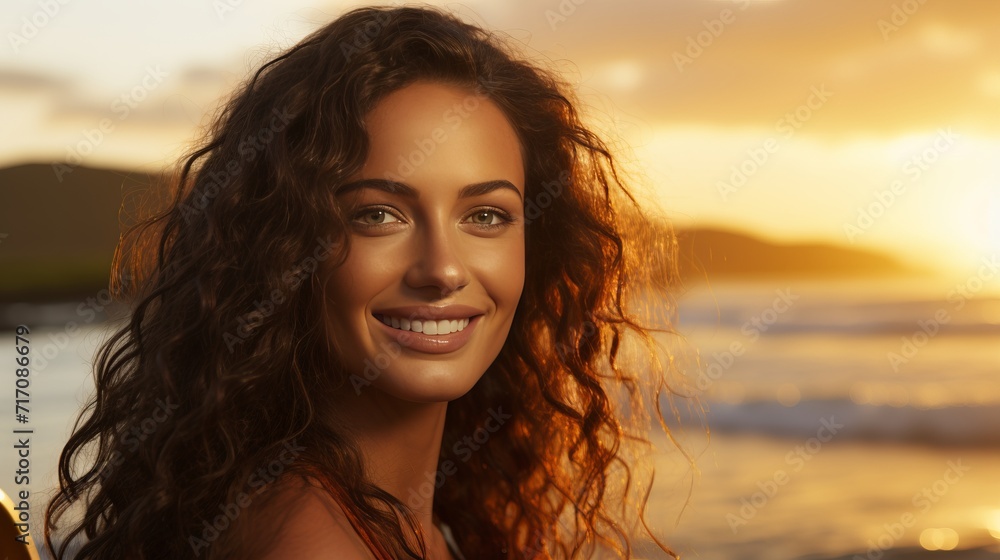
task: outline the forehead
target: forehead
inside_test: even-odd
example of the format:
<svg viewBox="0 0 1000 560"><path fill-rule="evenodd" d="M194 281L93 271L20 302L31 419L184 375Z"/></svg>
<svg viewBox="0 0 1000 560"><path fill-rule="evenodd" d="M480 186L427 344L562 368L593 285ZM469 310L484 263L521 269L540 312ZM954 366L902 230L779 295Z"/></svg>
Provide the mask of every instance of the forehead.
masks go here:
<svg viewBox="0 0 1000 560"><path fill-rule="evenodd" d="M366 117L365 122L370 141L369 152L361 173L364 178L384 178L415 185L461 186L494 179L505 179L514 184L523 196L524 182L524 166L517 134L501 110L482 93L451 85L431 82L419 82L400 89L383 98Z"/></svg>

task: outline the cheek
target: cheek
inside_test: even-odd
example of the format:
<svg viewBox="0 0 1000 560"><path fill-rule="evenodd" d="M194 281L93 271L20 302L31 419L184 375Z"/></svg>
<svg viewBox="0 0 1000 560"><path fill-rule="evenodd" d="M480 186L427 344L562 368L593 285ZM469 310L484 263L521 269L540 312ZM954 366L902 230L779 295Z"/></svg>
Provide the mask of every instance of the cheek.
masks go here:
<svg viewBox="0 0 1000 560"><path fill-rule="evenodd" d="M525 273L525 259L523 241L503 248L490 254L490 258L484 261L481 277L485 288L498 307L505 307L508 312L512 312L519 299L523 288Z"/></svg>
<svg viewBox="0 0 1000 560"><path fill-rule="evenodd" d="M356 256L349 256L347 260L338 268L332 272L327 288L329 300L333 303L334 309L333 314L341 318L353 317L361 309L365 309L392 273L387 267L387 263L394 262L389 259L368 259ZM363 255L366 251L351 251L356 255Z"/></svg>

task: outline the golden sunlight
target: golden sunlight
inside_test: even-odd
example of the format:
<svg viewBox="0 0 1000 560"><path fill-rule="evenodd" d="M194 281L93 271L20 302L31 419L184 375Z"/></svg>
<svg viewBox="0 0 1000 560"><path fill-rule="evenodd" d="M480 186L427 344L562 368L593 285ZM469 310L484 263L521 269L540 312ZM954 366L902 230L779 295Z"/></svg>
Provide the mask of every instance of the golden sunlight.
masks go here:
<svg viewBox="0 0 1000 560"><path fill-rule="evenodd" d="M929 528L922 531L919 538L920 544L924 549L933 551L942 550L953 550L958 546L959 540L958 534L954 529L948 528Z"/></svg>
<svg viewBox="0 0 1000 560"><path fill-rule="evenodd" d="M987 519L985 524L992 537L1000 540L1000 508L987 513Z"/></svg>

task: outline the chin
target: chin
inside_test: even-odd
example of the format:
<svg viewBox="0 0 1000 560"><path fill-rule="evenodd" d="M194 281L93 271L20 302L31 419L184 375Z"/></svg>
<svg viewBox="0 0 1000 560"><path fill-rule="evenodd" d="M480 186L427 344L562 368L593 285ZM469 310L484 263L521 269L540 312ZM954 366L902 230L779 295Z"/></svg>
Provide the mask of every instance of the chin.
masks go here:
<svg viewBox="0 0 1000 560"><path fill-rule="evenodd" d="M449 373L445 374L435 373L415 376L411 374L403 379L389 379L390 372L386 372L381 379L374 383L370 389L375 389L401 400L418 403L450 402L457 399L468 393L481 377L481 374L474 377L466 375Z"/></svg>

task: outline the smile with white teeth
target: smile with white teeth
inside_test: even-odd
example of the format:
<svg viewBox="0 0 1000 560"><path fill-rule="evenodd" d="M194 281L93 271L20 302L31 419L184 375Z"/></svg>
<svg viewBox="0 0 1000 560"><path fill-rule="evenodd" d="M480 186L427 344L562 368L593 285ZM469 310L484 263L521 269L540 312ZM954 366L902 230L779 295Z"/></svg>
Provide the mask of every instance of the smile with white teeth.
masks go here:
<svg viewBox="0 0 1000 560"><path fill-rule="evenodd" d="M387 325L400 330L404 330L431 335L444 335L463 330L470 322L470 318L457 319L427 320L412 320L405 318L390 317L385 315L375 315L376 318Z"/></svg>

